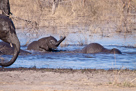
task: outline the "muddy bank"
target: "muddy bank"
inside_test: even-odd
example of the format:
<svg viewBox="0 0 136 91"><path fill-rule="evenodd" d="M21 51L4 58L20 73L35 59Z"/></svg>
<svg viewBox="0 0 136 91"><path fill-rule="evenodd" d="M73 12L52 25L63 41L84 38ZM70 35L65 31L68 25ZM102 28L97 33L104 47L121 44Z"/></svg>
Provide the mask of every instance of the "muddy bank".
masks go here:
<svg viewBox="0 0 136 91"><path fill-rule="evenodd" d="M85 73L100 72L116 72L114 71L121 72L136 72L136 70L122 69L121 70L117 69L111 69L107 70L101 69L74 69L70 68L69 70L69 68L65 69L61 68L38 68L34 67L30 68L18 67L20 68L0 68L0 72L15 71L37 71L46 72L50 72L65 73L71 73L80 72L84 73L85 71Z"/></svg>
<svg viewBox="0 0 136 91"><path fill-rule="evenodd" d="M20 68L8 69L6 68L4 72L3 69L0 68L0 76L1 74L0 81L0 87L2 91L25 91L48 91L78 91L101 91L99 90L104 91L122 91L120 90L127 91L135 91L136 87L136 72L131 70L107 70L109 71L103 70L87 69L81 70L63 69L48 69L24 68Z"/></svg>

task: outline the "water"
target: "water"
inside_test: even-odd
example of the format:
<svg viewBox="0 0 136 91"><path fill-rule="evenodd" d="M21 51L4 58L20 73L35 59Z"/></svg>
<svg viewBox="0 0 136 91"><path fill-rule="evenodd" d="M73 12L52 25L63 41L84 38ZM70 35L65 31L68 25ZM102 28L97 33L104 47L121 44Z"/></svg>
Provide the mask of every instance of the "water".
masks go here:
<svg viewBox="0 0 136 91"><path fill-rule="evenodd" d="M117 48L121 50L123 54L92 54L74 53L64 53L56 52L44 53L38 54L40 53L35 53L28 55L20 55L16 61L13 65L9 66L9 68L21 67L25 67L30 68L30 67L43 68L64 68L81 69L85 69L89 68L94 69L106 69L104 70L111 69L127 69L136 69L136 51L135 53L136 48L120 46L112 45L105 45L104 47L111 49L112 47ZM61 47L57 48L63 50L72 50L70 51L77 49L81 49L85 46L69 45L71 46ZM26 49L26 47L22 47L21 49ZM7 56L7 54L6 56L4 55L6 58ZM8 56L9 58L10 57L12 56Z"/></svg>
<svg viewBox="0 0 136 91"><path fill-rule="evenodd" d="M63 68L82 69L88 69L86 68L95 69L106 69L104 70L113 69L132 69L130 70L136 69L136 47L131 47L134 46L135 46L136 42L135 36L130 35L125 38L123 37L116 36L108 38L102 38L98 36L95 35L94 37L88 38L88 40L83 40L79 42L81 42L85 43L85 41L87 41L87 43L96 42L101 44L106 48L110 49L114 48L118 48L124 54L92 54L74 53L68 53L62 52L64 53L59 52L41 53L37 53L33 52L32 54L28 55L19 55L19 56L14 64L8 67L9 68L24 67L31 68L29 67L44 68ZM64 50L69 51L78 50L82 49L85 45L82 46L78 45L73 45L72 43L74 43L76 44L76 42L70 41L73 37L69 37L72 35L68 35L65 41L67 43L72 45L67 46L63 47L58 47L58 50ZM25 42L26 44L25 38L21 37L21 34L19 37L20 42L21 40L21 44L22 46ZM1 56L7 59L11 58L12 56L7 55L3 55ZM78 38L79 40L78 36L74 36L74 41L79 41ZM26 47L21 47L21 49L26 50ZM76 39L78 40L75 40Z"/></svg>

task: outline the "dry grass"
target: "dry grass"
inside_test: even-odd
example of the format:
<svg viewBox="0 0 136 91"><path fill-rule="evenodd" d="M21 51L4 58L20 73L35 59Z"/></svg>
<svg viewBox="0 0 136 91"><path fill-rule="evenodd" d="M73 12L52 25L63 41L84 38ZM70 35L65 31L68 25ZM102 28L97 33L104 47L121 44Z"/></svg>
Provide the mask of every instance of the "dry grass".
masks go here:
<svg viewBox="0 0 136 91"><path fill-rule="evenodd" d="M86 36L86 32L89 36L90 36L95 33L100 33L103 37L103 34L107 34L108 37L110 35L108 34L117 33L133 33L133 30L136 29L135 25L136 21L136 2L135 0L131 0L131 2L129 2L129 0L82 0L61 0L56 10L55 14L52 14L52 0L10 0L11 11L13 14L13 20L15 24L16 28L20 28L25 31L36 31L38 32L41 28L44 28L45 32L44 33L42 32L41 34L47 34L47 31L56 34L63 36L66 36L75 31L75 28L77 28L77 32L82 34ZM86 43L87 41L86 37L85 36ZM78 30L78 29L82 29L83 30ZM37 32L32 32L35 33Z"/></svg>
<svg viewBox="0 0 136 91"><path fill-rule="evenodd" d="M136 81L135 75L136 75L135 71L129 73L131 74L127 75L123 74L125 75L125 78L122 80L121 81L122 77L121 74L125 73L124 72L124 70L115 70L113 71L114 75L114 79L113 79L110 81L109 81L108 85L110 85L122 87L136 87L135 81ZM131 75L133 78L130 78Z"/></svg>

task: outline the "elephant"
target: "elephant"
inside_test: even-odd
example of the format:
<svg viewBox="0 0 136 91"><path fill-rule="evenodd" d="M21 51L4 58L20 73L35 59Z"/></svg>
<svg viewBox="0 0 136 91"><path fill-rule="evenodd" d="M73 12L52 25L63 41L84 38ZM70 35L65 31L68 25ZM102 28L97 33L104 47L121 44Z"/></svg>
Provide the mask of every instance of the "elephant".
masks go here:
<svg viewBox="0 0 136 91"><path fill-rule="evenodd" d="M38 40L39 41L34 41L28 45L27 50L31 50L45 52L52 51L57 48L60 44L66 37L65 36L58 41L52 36L48 36L50 37L45 37Z"/></svg>
<svg viewBox="0 0 136 91"><path fill-rule="evenodd" d="M115 54L121 54L123 53L119 50L115 48L111 49L107 49L105 48L101 45L97 43L90 43L90 44L84 47L81 51L83 53L102 53Z"/></svg>
<svg viewBox="0 0 136 91"><path fill-rule="evenodd" d="M4 42L0 42L0 54L5 55L13 55L14 53L14 47L11 47L8 43ZM29 52L25 51L21 49L20 50L20 51L19 55L23 55L32 54Z"/></svg>
<svg viewBox="0 0 136 91"><path fill-rule="evenodd" d="M5 67L12 65L16 60L19 54L20 50L20 43L18 38L16 34L15 27L11 19L8 17L4 15L0 14L0 39L4 41L5 42L9 43L10 45L14 47L14 52L13 56L10 61L6 62L0 62L0 66Z"/></svg>

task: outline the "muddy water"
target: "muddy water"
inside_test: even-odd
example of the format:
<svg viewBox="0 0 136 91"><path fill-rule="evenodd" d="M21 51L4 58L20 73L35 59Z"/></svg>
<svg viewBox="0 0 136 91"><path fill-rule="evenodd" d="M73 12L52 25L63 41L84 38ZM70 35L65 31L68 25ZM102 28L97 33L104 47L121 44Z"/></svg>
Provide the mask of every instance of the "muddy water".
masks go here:
<svg viewBox="0 0 136 91"><path fill-rule="evenodd" d="M136 51L135 53L136 48L126 47L109 45L105 45L106 48L112 48L114 47L119 49L124 53L120 55L121 54L91 54L73 53L68 53L62 52L64 53L59 52L41 53L42 54L36 53L34 53L30 55L26 55L24 56L20 55L17 60L14 64L10 66L11 68L14 67L28 67L45 68L65 68L82 69L86 68L99 69L109 69L113 68L122 69L128 68L129 69L136 69ZM61 47L57 48L62 50L64 49L67 50L71 50L80 49L84 47L82 46L66 46L68 47L59 48Z"/></svg>
<svg viewBox="0 0 136 91"><path fill-rule="evenodd" d="M79 33L77 37L76 35L78 34L70 34L69 36L68 34L66 41L65 39L64 43L71 44L63 47L60 47L59 45L58 50L69 51L77 50L81 50L85 45L75 45L79 43L79 38L80 40L80 43L88 43L96 42L101 44L105 47L109 49L116 48L120 49L122 52L122 54L89 54L77 53L59 52L40 53L31 51L33 53L30 55L20 55L14 64L9 67L10 68L21 67L25 67L30 68L28 67L45 68L63 68L82 69L88 68L95 69L112 69L110 68L117 69L136 69L136 47L132 47L135 46L136 42L135 36L133 36L131 35L126 37L119 35L114 36L110 37L101 37L98 35L94 35L86 39L83 38L85 37L80 36L80 38L79 37ZM22 46L25 42L26 44L26 37L21 37L21 35L19 36ZM11 56L7 55L3 55L1 56L7 59L11 58ZM21 47L21 49L26 50L26 47ZM70 37L74 35L74 39L73 41L73 37ZM54 37L58 38L57 36ZM81 39L82 38L84 39Z"/></svg>

